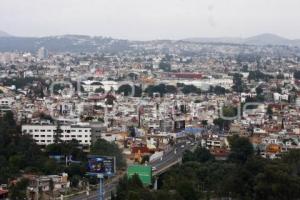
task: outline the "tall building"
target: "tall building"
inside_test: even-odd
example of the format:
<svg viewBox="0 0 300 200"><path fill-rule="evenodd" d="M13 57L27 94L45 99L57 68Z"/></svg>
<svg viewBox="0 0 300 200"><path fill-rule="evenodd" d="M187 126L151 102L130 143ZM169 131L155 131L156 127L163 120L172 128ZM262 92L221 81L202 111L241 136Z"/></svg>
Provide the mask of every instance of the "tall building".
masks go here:
<svg viewBox="0 0 300 200"><path fill-rule="evenodd" d="M44 47L42 47L38 49L37 54L37 58L41 60L44 59L48 58L48 50Z"/></svg>

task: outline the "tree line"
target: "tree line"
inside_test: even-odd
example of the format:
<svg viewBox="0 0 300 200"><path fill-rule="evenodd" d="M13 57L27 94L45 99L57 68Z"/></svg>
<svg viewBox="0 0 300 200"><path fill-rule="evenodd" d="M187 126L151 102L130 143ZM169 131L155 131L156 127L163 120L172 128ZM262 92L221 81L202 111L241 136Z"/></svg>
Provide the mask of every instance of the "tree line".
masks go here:
<svg viewBox="0 0 300 200"><path fill-rule="evenodd" d="M143 187L138 178L134 176L131 180L123 179L121 180L118 187L117 196L113 199L148 200L168 199L185 200L214 199L224 199L261 200L286 200L299 199L300 193L300 150L291 150L287 153L283 153L280 158L271 160L260 157L259 152L254 151L253 147L248 138L236 136L231 136L229 140L231 150L227 160L224 161L215 159L206 148L199 147L193 152L188 151L184 153L183 164L175 166L169 171L160 177L159 189L156 191Z"/></svg>
<svg viewBox="0 0 300 200"><path fill-rule="evenodd" d="M80 180L84 178L88 178L91 182L95 184L95 180L93 178L86 177L87 161L87 153L83 151L82 147L79 145L78 141L74 140L67 142L63 142L57 139L56 143L49 145L44 148L36 144L30 136L21 134L21 128L16 123L12 112L7 112L4 116L0 118L0 184L7 184L10 186L9 190L11 199L19 199L24 197L24 193L28 184L28 181L22 179L16 184L11 184L12 180L20 178L24 174L28 173L29 174L43 175L58 174L64 172L68 173L71 186L77 187ZM127 165L123 157L122 152L115 143L108 142L102 139L99 139L90 146L90 154L108 156L116 156L117 164L117 169L122 169ZM74 162L68 162L66 166L66 162L60 162L52 158L53 155L57 155L71 157Z"/></svg>

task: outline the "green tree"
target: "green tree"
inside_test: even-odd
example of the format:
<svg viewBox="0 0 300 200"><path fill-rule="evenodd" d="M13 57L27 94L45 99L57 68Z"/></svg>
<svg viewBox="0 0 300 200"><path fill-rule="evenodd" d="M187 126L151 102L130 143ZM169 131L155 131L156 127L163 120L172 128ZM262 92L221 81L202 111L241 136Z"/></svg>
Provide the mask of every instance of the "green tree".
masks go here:
<svg viewBox="0 0 300 200"><path fill-rule="evenodd" d="M159 68L166 72L172 71L171 70L171 64L170 63L165 61L161 61L159 64Z"/></svg>
<svg viewBox="0 0 300 200"><path fill-rule="evenodd" d="M184 85L182 89L180 90L185 94L191 94L189 93L201 94L201 89L200 89L193 85Z"/></svg>
<svg viewBox="0 0 300 200"><path fill-rule="evenodd" d="M294 74L294 78L296 79L300 79L300 71L295 71Z"/></svg>
<svg viewBox="0 0 300 200"><path fill-rule="evenodd" d="M205 148L198 146L194 152L189 151L185 151L183 157L183 162L194 161L200 162L201 163L214 160L214 156L210 153L210 151Z"/></svg>
<svg viewBox="0 0 300 200"><path fill-rule="evenodd" d="M21 200L26 199L26 193L27 187L29 183L29 180L27 179L20 179L22 180L18 181L14 184L10 185L9 190L9 198L13 200Z"/></svg>
<svg viewBox="0 0 300 200"><path fill-rule="evenodd" d="M105 90L101 87L100 87L96 89L95 92L96 93L105 93Z"/></svg>
<svg viewBox="0 0 300 200"><path fill-rule="evenodd" d="M62 135L63 131L60 126L60 123L58 122L56 129L54 132L55 132L54 137L54 143L57 144L61 142L61 138L60 140L61 136L61 133Z"/></svg>
<svg viewBox="0 0 300 200"><path fill-rule="evenodd" d="M233 91L237 92L238 93L244 92L245 88L244 81L243 83L242 77L244 77L240 74L236 73L233 76L233 88L232 86Z"/></svg>
<svg viewBox="0 0 300 200"><path fill-rule="evenodd" d="M128 84L124 85L122 85L118 88L117 93L120 93L118 94L123 93L124 93L125 96L127 96L132 93L133 87Z"/></svg>
<svg viewBox="0 0 300 200"><path fill-rule="evenodd" d="M257 96L262 94L263 92L263 90L260 86L256 88L256 92Z"/></svg>
<svg viewBox="0 0 300 200"><path fill-rule="evenodd" d="M248 138L244 137L241 137L237 135L235 135L228 138L230 147L230 152L229 159L235 162L242 162L242 163L246 162L249 157L253 156L254 152L253 147Z"/></svg>
<svg viewBox="0 0 300 200"><path fill-rule="evenodd" d="M125 167L126 165L122 152L119 148L118 145L112 142L109 142L103 139L98 139L91 147L91 151L90 153L95 155L110 156L115 156L116 158L116 162L117 166L119 169Z"/></svg>

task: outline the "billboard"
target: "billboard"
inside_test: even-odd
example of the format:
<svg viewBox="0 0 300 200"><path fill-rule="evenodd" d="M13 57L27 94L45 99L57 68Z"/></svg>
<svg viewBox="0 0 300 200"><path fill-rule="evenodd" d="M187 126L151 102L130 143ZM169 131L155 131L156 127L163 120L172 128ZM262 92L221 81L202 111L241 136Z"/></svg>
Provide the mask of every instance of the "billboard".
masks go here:
<svg viewBox="0 0 300 200"><path fill-rule="evenodd" d="M151 185L152 183L152 170L151 166L137 165L130 165L132 166L128 166L127 172L128 178L130 178L135 174L137 174L144 185Z"/></svg>
<svg viewBox="0 0 300 200"><path fill-rule="evenodd" d="M94 155L89 155L88 158L88 172L91 174L96 174L111 175L115 174L116 170L116 166L115 157L102 156Z"/></svg>

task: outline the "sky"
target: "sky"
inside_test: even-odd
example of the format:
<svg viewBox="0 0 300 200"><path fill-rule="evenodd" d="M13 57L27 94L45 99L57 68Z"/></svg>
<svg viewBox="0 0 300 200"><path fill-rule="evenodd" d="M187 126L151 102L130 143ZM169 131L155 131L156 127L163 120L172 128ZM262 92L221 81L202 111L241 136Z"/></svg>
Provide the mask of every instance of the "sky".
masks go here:
<svg viewBox="0 0 300 200"><path fill-rule="evenodd" d="M72 34L79 34L95 36L106 36L116 38L139 40L166 39L181 39L193 37L247 37L263 33L272 33L292 39L300 38L300 0L0 0L0 30L4 31L16 36L42 36Z"/></svg>

